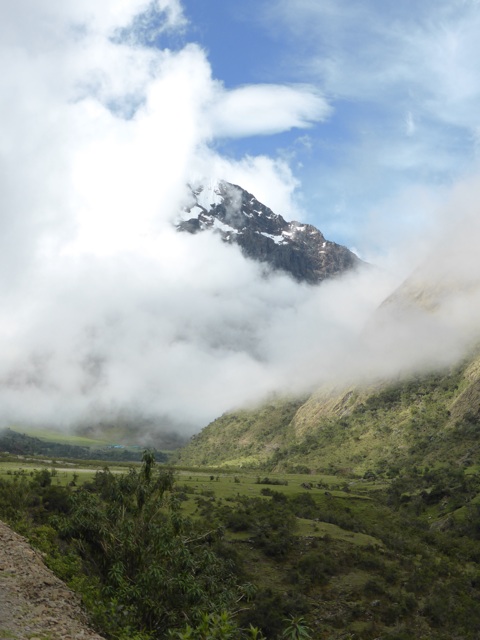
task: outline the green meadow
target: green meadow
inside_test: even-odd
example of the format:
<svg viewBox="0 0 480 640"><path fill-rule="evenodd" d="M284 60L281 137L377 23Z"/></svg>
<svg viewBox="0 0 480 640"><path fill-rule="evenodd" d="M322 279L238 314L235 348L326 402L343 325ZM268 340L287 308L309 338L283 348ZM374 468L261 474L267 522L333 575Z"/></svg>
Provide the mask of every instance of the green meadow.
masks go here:
<svg viewBox="0 0 480 640"><path fill-rule="evenodd" d="M173 485L157 499L153 484L146 485L148 501L139 508L140 489L145 483L144 466L135 463L107 464L102 462L5 455L0 455L0 517L13 525L44 552L51 567L74 588L79 589L98 629L107 636L126 640L134 625L142 628L141 597L131 575L125 583L125 604L138 596L139 610L131 609L130 631L111 626L111 590L116 583L111 571L125 571L131 560L115 560L116 544L120 555L133 547L120 541L134 529L141 538L152 524L150 512L160 525L159 557L137 558L140 580L142 562L158 562L158 576L163 582L169 578L162 573L162 545L170 545L164 535L180 535L180 559L183 555L181 530L185 541L199 540L197 553L205 553L218 580L225 580L225 590L235 602L232 578L251 592L243 606L229 610L237 629L254 625L270 640L281 639L286 619L302 619L312 638L339 640L348 638L405 640L416 637L428 640L475 639L480 620L478 605L480 584L478 530L480 520L478 475L469 469L442 467L418 470L396 477L370 475L361 477L323 473L297 473L153 465L153 478L173 477ZM91 581L99 567L111 566L110 572ZM7 488L12 482L19 497L12 502ZM98 557L99 549L111 550L112 560ZM70 544L68 554L56 551L56 539L62 548ZM151 640L168 636L147 634L138 640ZM97 549L94 537L108 535ZM152 576L152 593L162 592ZM228 566L235 578L224 573ZM211 599L210 613L217 610ZM108 540L118 540L111 549ZM183 625L181 615L174 624ZM130 513L131 523L122 520ZM95 599L88 601L94 587Z"/></svg>

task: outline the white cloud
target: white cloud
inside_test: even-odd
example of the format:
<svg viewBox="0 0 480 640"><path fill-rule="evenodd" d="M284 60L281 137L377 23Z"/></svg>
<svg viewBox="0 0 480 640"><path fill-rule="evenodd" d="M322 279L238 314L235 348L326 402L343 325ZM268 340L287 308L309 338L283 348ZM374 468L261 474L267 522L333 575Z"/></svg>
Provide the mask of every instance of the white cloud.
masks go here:
<svg viewBox="0 0 480 640"><path fill-rule="evenodd" d="M231 183L239 185L247 191L255 195L258 200L288 220L295 219L303 219L304 213L301 209L296 197L296 193L299 183L288 164L281 159L264 156L245 156L239 160L235 160L221 156L208 149L204 149L197 155L193 174L198 181L208 175L216 179L223 179Z"/></svg>
<svg viewBox="0 0 480 640"><path fill-rule="evenodd" d="M215 104L211 112L212 128L215 136L237 137L272 134L288 130L295 127L304 128L311 126L315 122L326 119L331 114L331 108L323 97L312 87L301 87L270 85L252 85L225 92L216 97Z"/></svg>
<svg viewBox="0 0 480 640"><path fill-rule="evenodd" d="M278 379L259 346L273 318L306 294L287 278L262 280L257 266L247 262L236 248L224 246L216 237L193 238L175 233L169 225L184 197L185 183L195 174L212 172L245 186L277 210L287 213L294 207L295 178L286 164L272 157L247 157L240 161L227 160L208 147L212 137L212 113L218 101L232 105L228 126L238 133L242 124L235 124L234 111L242 118L248 113L237 107L247 95L247 111L260 101L264 110L276 95L282 109L274 130L303 125L324 113L322 100L305 88L252 87L228 94L211 76L210 65L200 47L190 44L175 52L141 46L142 24L133 18L150 7L148 2L98 3L30 3L25 1L0 6L0 62L4 71L0 116L0 205L2 212L0 243L0 289L5 311L0 316L2 354L0 395L3 421L26 419L64 424L87 415L91 411L129 409L159 416L169 415L192 430L233 404L272 389ZM155 3L164 27L185 26L178 2ZM255 131L267 127L257 121Z"/></svg>
<svg viewBox="0 0 480 640"><path fill-rule="evenodd" d="M77 42L87 34L109 36L113 35L116 29L130 27L137 16L136 27L141 27L141 17L145 12L158 17L158 30L174 29L183 27L186 21L179 0L104 0L100 3L90 0L85 0L80 3L75 0L49 0L40 4L34 0L19 0L14 3L3 3L1 10L2 21L0 27L1 40L4 45L16 44L28 51L47 52L59 47L65 48L70 41Z"/></svg>
<svg viewBox="0 0 480 640"><path fill-rule="evenodd" d="M184 185L190 179L209 174L241 185L288 219L302 216L296 197L298 182L287 163L275 157L247 156L239 160L224 157L210 145L216 136L261 134L304 126L328 116L329 108L322 96L307 86L251 86L229 91L213 78L204 51L192 43L175 52L141 46L141 28L134 39L117 28L136 28L136 12L148 10L148 2L27 3L0 6L0 60L4 71L0 115L0 209L2 213L0 241L0 290L4 307L0 317L0 402L2 419L67 424L94 412L126 409L156 416L160 427L165 415L191 431L234 405L258 399L271 390L299 390L314 385L333 372L359 371L366 361L355 343L368 317L397 280L376 270L315 289L298 285L286 276L261 277L261 267L244 259L238 248L224 245L216 236L177 234L169 224L185 196ZM184 22L178 2L156 3L163 26L183 28ZM409 166L410 157L391 153L385 161ZM358 176L358 188L364 188L364 174ZM404 119L397 122L405 139ZM408 256L416 260L416 248Z"/></svg>
<svg viewBox="0 0 480 640"><path fill-rule="evenodd" d="M416 130L416 125L414 116L412 112L413 111L408 111L405 118L405 129L406 135L410 137L414 135Z"/></svg>

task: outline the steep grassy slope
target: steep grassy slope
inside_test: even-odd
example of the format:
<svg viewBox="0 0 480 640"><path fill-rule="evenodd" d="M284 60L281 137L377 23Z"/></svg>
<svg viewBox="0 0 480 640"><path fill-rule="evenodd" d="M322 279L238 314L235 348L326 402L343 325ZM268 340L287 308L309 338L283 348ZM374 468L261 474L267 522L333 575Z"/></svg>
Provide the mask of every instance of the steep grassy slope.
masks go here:
<svg viewBox="0 0 480 640"><path fill-rule="evenodd" d="M181 451L181 462L190 465L222 465L226 463L231 466L257 466L265 463L270 460L273 454L285 445L288 429L297 411L302 405L306 398L293 400L289 399L277 399L255 410L240 410L225 414L216 420L199 434L193 437L187 448Z"/></svg>
<svg viewBox="0 0 480 640"><path fill-rule="evenodd" d="M313 395L305 401L280 401L251 411L245 410L226 414L206 427L181 453L181 464L211 464L227 466L262 466L270 469L285 470L306 469L362 475L367 471L396 474L400 469L414 465L434 465L452 463L470 466L477 463L480 450L480 357L446 371L413 377L392 383L363 388L324 391Z"/></svg>

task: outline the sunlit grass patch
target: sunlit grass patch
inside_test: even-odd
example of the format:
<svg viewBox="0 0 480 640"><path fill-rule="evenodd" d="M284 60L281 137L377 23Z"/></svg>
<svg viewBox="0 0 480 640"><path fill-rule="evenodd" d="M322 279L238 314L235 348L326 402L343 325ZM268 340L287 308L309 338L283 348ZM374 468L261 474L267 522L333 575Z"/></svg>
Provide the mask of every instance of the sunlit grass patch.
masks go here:
<svg viewBox="0 0 480 640"><path fill-rule="evenodd" d="M380 548L384 546L382 542L376 538L366 534L349 531L333 524L319 521L315 521L301 518L297 518L298 526L295 534L299 536L325 538L349 543L360 546L367 546L375 548Z"/></svg>

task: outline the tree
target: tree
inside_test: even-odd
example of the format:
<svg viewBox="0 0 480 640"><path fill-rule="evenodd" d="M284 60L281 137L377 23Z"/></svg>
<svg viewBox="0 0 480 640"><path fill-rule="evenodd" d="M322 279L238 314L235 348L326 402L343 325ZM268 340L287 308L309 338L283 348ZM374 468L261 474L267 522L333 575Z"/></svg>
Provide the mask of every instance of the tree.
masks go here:
<svg viewBox="0 0 480 640"><path fill-rule="evenodd" d="M146 452L140 473L133 469L127 474L115 476L107 470L97 473L93 483L84 485L72 497L72 512L64 521L63 536L74 542L93 571L97 572L105 605L101 622L111 636L118 634L119 619L124 627L155 633L156 637L164 637L168 630L183 627L186 622L193 628L206 623L203 615L218 616L208 620L226 633L227 623L218 618L223 611L232 611L244 595L230 566L216 552L216 542L222 534L220 530L206 530L181 514L177 497L173 490L174 478L170 470L154 470L154 458L150 452Z"/></svg>

